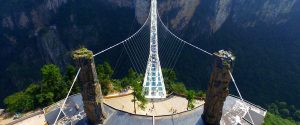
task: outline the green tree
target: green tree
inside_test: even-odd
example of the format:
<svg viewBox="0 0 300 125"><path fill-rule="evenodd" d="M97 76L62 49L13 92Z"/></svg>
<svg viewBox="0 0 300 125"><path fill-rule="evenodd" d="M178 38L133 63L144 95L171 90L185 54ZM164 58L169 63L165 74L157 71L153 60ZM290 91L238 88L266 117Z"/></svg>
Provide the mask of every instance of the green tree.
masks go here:
<svg viewBox="0 0 300 125"><path fill-rule="evenodd" d="M166 68L162 69L162 71L164 78L165 87L167 92L170 93L173 91L171 85L174 84L177 78L176 79L176 75L175 71L170 69L164 69Z"/></svg>
<svg viewBox="0 0 300 125"><path fill-rule="evenodd" d="M97 69L97 76L99 80L99 81L103 81L103 80L107 79L105 74L104 67L102 64L98 64L97 67L96 71Z"/></svg>
<svg viewBox="0 0 300 125"><path fill-rule="evenodd" d="M144 110L145 108L146 102L147 104L147 98L146 100L145 96L143 92L142 85L142 77L135 72L131 67L128 72L127 78L126 79L128 83L129 83L133 90L133 94L132 94L134 98L133 98L132 102L134 103L134 111L136 114L136 103L138 102L141 104L137 105L142 109Z"/></svg>
<svg viewBox="0 0 300 125"><path fill-rule="evenodd" d="M128 77L124 77L121 81L121 86L122 88L126 88L126 87L130 86L130 81Z"/></svg>
<svg viewBox="0 0 300 125"><path fill-rule="evenodd" d="M124 88L125 88L131 85L132 82L138 77L136 72L133 72L135 71L131 68L130 68L126 77L125 76L122 80L121 86Z"/></svg>
<svg viewBox="0 0 300 125"><path fill-rule="evenodd" d="M117 79L113 79L112 82L113 86L113 90L120 91L123 89L121 85L122 84L122 80Z"/></svg>
<svg viewBox="0 0 300 125"><path fill-rule="evenodd" d="M106 74L106 78L109 79L111 79L112 76L114 71L113 70L108 62L105 61L103 65L104 69L104 73Z"/></svg>
<svg viewBox="0 0 300 125"><path fill-rule="evenodd" d="M132 100L134 103L134 111L136 114L136 107L135 105L137 101L141 104L137 105L142 109L144 110L145 108L145 104L146 106L147 101L142 91L142 87L141 82L137 81L132 83L131 84L131 85L133 89L133 95L134 99Z"/></svg>
<svg viewBox="0 0 300 125"><path fill-rule="evenodd" d="M171 85L173 92L178 94L185 95L187 91L185 85L182 83L173 83L175 84L171 84Z"/></svg>
<svg viewBox="0 0 300 125"><path fill-rule="evenodd" d="M64 76L65 81L69 87L70 86L71 86L75 77L76 73L77 73L75 67L71 65L67 65L66 72ZM80 86L78 82L75 82L72 90L72 94L75 94L80 92Z"/></svg>
<svg viewBox="0 0 300 125"><path fill-rule="evenodd" d="M198 97L205 98L206 97L206 93L203 91L201 90L197 92L196 95Z"/></svg>
<svg viewBox="0 0 300 125"><path fill-rule="evenodd" d="M33 83L31 84L25 89L25 93L32 96L39 94L41 90L40 86L37 84Z"/></svg>
<svg viewBox="0 0 300 125"><path fill-rule="evenodd" d="M190 89L187 93L187 101L188 99L187 111L189 109L193 109L194 108L195 96L195 91L191 90Z"/></svg>
<svg viewBox="0 0 300 125"><path fill-rule="evenodd" d="M110 80L105 80L107 79L104 80L100 82L101 84L101 89L103 94L106 95L111 91L111 88L109 86L112 84Z"/></svg>
<svg viewBox="0 0 300 125"><path fill-rule="evenodd" d="M4 103L7 107L7 110L10 112L15 112L13 113L19 112L23 112L31 110L34 108L34 101L32 97L28 95L23 92L20 92L16 93L7 97L4 99Z"/></svg>
<svg viewBox="0 0 300 125"><path fill-rule="evenodd" d="M54 96L53 92L45 92L40 94L39 94L35 97L37 97L38 104L41 106L46 106L51 104L54 103Z"/></svg>
<svg viewBox="0 0 300 125"><path fill-rule="evenodd" d="M101 83L101 88L104 95L106 95L110 92L112 88L110 88L110 85L112 85L111 78L111 77L113 73L113 71L109 63L108 62L104 62L104 64L99 64L97 67L97 72L100 85Z"/></svg>
<svg viewBox="0 0 300 125"><path fill-rule="evenodd" d="M100 64L97 66L97 70L98 78L100 81L105 80L110 80L113 73L113 71L109 63L107 62L102 63L104 64Z"/></svg>
<svg viewBox="0 0 300 125"><path fill-rule="evenodd" d="M39 102L42 102L48 105L49 103L50 105L53 101L57 101L65 97L68 91L69 87L63 80L60 70L56 65L52 64L47 64L49 65L45 65L41 68L42 76L42 92L40 96L39 94ZM45 103L46 99L50 99L49 102ZM51 96L54 95L55 93L55 96ZM44 101L41 101L42 100Z"/></svg>
<svg viewBox="0 0 300 125"><path fill-rule="evenodd" d="M33 98L35 107L38 106L42 106L38 103L37 98L37 94L38 96L41 92L41 89L40 85L33 83L31 84L26 88L24 93L27 95L28 95Z"/></svg>
<svg viewBox="0 0 300 125"><path fill-rule="evenodd" d="M76 70L74 66L70 65L67 65L66 69L65 80L68 81L73 81L74 78L76 74Z"/></svg>

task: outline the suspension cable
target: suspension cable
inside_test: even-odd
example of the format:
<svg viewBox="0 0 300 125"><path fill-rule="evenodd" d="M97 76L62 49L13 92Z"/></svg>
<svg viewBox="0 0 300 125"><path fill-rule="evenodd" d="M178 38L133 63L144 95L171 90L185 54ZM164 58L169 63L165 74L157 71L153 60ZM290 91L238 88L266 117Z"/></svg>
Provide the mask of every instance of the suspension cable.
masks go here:
<svg viewBox="0 0 300 125"><path fill-rule="evenodd" d="M148 53L146 52L150 50L146 48L150 47L146 45L145 45L149 39L148 38L147 32L145 32L139 37L139 41L137 45L138 45L138 48L140 48L141 52L140 54L142 57L143 68L147 67L147 61L148 63L147 59L148 55L147 57ZM146 46L148 47L145 47Z"/></svg>
<svg viewBox="0 0 300 125"><path fill-rule="evenodd" d="M180 46L179 53L178 52L177 57L175 57L173 66L171 66L172 71L173 70L178 61L179 57L180 56L185 45L185 43L184 43Z"/></svg>
<svg viewBox="0 0 300 125"><path fill-rule="evenodd" d="M141 69L141 73L144 72L144 64L145 64L143 60L143 54L142 56L143 50L143 48L142 50L140 46L139 46L141 43L142 42L139 35L137 35L133 40L133 42L131 42L133 47L133 51L135 55L136 54L137 61L140 65L142 70Z"/></svg>
<svg viewBox="0 0 300 125"><path fill-rule="evenodd" d="M172 60L175 55L175 53L178 48L176 42L177 44L176 40L177 39L170 41L171 43L169 44L171 44L169 48L170 48L168 52L167 50L167 54L169 54L166 64L166 67L170 68L170 63L172 63ZM180 41L178 45L181 43Z"/></svg>
<svg viewBox="0 0 300 125"><path fill-rule="evenodd" d="M116 73L117 72L115 72L119 65L119 62L124 52L124 48L122 48L122 50L120 54L114 67L113 70L112 79L113 77Z"/></svg>
<svg viewBox="0 0 300 125"><path fill-rule="evenodd" d="M133 42L126 42L128 45L129 50L128 48L130 54L131 52L133 54L133 58L137 65L139 69L139 73L143 72L143 67L141 63L140 62L139 55L137 51L139 50L135 49L134 41L135 43L136 41L133 37ZM132 43L132 45L129 44ZM133 48L130 48L131 47Z"/></svg>
<svg viewBox="0 0 300 125"><path fill-rule="evenodd" d="M125 45L125 43L123 43L123 45L128 56L133 67L136 72L138 72L136 67L135 66L129 53Z"/></svg>
<svg viewBox="0 0 300 125"><path fill-rule="evenodd" d="M69 94L70 94L75 82L76 82L78 76L80 72L81 68L79 68L75 77L71 86L65 99L61 107L60 106L60 110L55 120L54 125L55 125L62 111L62 109L63 109L66 102L69 96Z"/></svg>
<svg viewBox="0 0 300 125"><path fill-rule="evenodd" d="M238 88L234 78L233 77L233 76L230 70L228 70L229 73L232 80L239 95L241 100L242 100L242 101L245 106L245 103L244 99L243 99L241 94ZM247 110L247 112L253 125L255 125L251 116L249 112L249 110Z"/></svg>
<svg viewBox="0 0 300 125"><path fill-rule="evenodd" d="M169 30L162 21L158 12L157 11L158 18L159 20L162 24L165 29L172 35L181 41L199 50L211 56L213 56L213 54L209 52L194 45L178 37Z"/></svg>
<svg viewBox="0 0 300 125"><path fill-rule="evenodd" d="M165 51L167 50L165 46L166 46L167 39L169 36L165 33L168 31L163 30L162 31L160 27L158 30L158 34L162 34L163 35L158 35L158 44L159 54L159 58L161 62L160 65L163 66L165 65L163 63L166 61L162 61L165 59L163 55L164 55L164 51Z"/></svg>
<svg viewBox="0 0 300 125"><path fill-rule="evenodd" d="M126 44L128 42L123 43L123 44L125 48L126 52L131 60L132 61L132 65L135 67L135 71L138 72L140 72L140 68L138 64L135 60L134 54L131 55L132 52L131 52L128 44ZM125 46L127 45L127 47Z"/></svg>
<svg viewBox="0 0 300 125"><path fill-rule="evenodd" d="M149 14L146 20L140 29L131 36L124 40L112 46L108 47L108 48L101 51L93 55L94 57L98 55L111 49L129 40L137 34L144 28L147 23L149 19L150 13Z"/></svg>
<svg viewBox="0 0 300 125"><path fill-rule="evenodd" d="M161 45L160 48L164 48L160 50L162 50L160 53L160 57L162 58L160 58L162 61L161 65L167 68L169 68L168 63L170 59L173 56L170 56L174 53L172 51L174 43L176 42L174 42L174 38L176 40L178 40L173 37L171 36L173 35L168 34L168 31L166 30L161 30L165 32L162 33L164 34L162 39L164 40L160 40ZM163 29L164 29L164 27L160 27ZM158 23L158 24L162 25L159 23Z"/></svg>

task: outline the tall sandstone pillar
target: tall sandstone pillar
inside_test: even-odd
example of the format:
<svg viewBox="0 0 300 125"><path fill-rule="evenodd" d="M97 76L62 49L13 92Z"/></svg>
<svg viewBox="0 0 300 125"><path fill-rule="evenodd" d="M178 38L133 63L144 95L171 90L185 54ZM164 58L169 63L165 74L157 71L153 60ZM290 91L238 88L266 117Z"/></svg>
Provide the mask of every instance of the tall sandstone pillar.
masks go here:
<svg viewBox="0 0 300 125"><path fill-rule="evenodd" d="M228 90L229 83L231 79L230 75L228 71L232 71L233 62L235 58L230 52L222 50L218 51L220 52L214 52L215 60L213 67L213 71L212 71L209 83L204 106L204 111L202 115L202 118L207 125L219 125L222 115L222 111L225 99L229 94L229 88Z"/></svg>
<svg viewBox="0 0 300 125"><path fill-rule="evenodd" d="M85 48L83 48L76 50L73 54L73 58L75 62L78 67L81 67L81 71L79 75L79 79L78 80L81 87L81 94L83 98L84 108L84 110L87 116L88 120L90 124L102 124L104 121L106 117L106 113L104 112L103 105L103 98L101 90L101 87L98 80L95 65L92 51L90 51Z"/></svg>

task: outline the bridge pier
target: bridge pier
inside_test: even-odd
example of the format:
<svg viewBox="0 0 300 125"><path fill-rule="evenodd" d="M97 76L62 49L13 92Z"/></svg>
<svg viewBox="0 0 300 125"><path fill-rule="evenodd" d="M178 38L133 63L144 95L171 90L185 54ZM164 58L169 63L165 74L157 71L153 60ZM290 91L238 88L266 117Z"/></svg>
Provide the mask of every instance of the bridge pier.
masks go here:
<svg viewBox="0 0 300 125"><path fill-rule="evenodd" d="M81 87L81 93L83 100L84 106L84 110L87 116L89 124L103 124L103 123L106 118L106 114L103 108L103 98L101 88L101 86L97 77L97 73L96 70L92 51L90 51L85 48L81 48L73 52L73 58L75 62L78 67L81 67L81 72L80 72L78 81Z"/></svg>
<svg viewBox="0 0 300 125"><path fill-rule="evenodd" d="M224 102L229 94L229 88L228 90L229 83L231 79L229 72L230 71L232 71L233 63L233 62L235 58L232 54L231 52L230 52L222 50L219 51L214 53L215 61L213 67L213 71L212 71L209 83L204 106L204 111L202 115L202 118L207 125L219 125L222 115L222 111L224 103Z"/></svg>

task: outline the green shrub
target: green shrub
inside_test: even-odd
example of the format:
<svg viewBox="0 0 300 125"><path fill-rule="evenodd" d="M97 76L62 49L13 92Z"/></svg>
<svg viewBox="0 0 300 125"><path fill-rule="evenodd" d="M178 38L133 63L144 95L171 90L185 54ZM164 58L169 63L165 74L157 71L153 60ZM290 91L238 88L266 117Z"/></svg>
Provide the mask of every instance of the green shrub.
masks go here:
<svg viewBox="0 0 300 125"><path fill-rule="evenodd" d="M27 94L23 92L20 92L16 93L7 97L4 100L4 104L7 106L7 110L10 112L15 112L13 113L19 112L23 112L31 110L34 108L34 101L32 97Z"/></svg>

